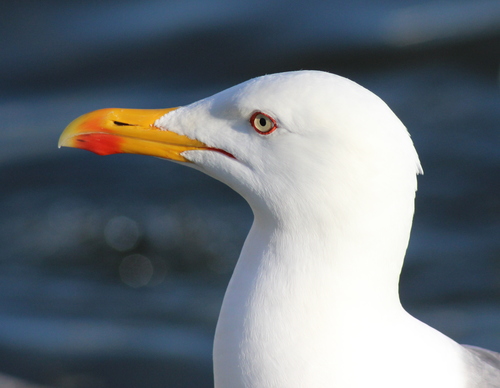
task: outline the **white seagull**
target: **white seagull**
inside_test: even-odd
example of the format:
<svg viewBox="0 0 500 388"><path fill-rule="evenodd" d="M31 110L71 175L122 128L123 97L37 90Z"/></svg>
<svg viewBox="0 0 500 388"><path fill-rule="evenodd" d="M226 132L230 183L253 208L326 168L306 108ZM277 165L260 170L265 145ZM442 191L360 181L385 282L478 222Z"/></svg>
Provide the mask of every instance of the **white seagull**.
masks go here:
<svg viewBox="0 0 500 388"><path fill-rule="evenodd" d="M252 208L254 220L226 292L216 330L213 356L216 388L358 388L374 387L395 388L445 388L500 387L500 354L480 348L463 346L408 314L400 304L398 282L411 229L417 183L416 175L422 172L418 157L406 128L385 103L374 94L346 78L320 71L298 71L263 76L248 81L187 106L163 110L139 110L107 109L89 113L73 121L61 135L59 145L86 149L99 154L132 153L151 155L176 161L199 170L225 183L243 196Z"/></svg>

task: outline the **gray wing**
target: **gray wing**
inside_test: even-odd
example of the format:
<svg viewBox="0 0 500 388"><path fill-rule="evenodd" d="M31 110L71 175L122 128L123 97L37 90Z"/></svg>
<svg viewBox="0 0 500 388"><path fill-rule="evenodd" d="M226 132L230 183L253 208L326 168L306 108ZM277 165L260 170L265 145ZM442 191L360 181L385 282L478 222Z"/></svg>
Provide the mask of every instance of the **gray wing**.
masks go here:
<svg viewBox="0 0 500 388"><path fill-rule="evenodd" d="M463 346L470 356L469 361L470 375L473 376L473 386L483 388L500 388L500 353L474 346L464 345Z"/></svg>

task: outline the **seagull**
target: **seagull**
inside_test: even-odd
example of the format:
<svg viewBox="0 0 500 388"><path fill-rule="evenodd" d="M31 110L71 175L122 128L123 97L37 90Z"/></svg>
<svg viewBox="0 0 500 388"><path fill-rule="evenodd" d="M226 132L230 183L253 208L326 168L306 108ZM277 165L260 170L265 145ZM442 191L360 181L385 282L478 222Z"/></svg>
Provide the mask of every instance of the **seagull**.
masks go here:
<svg viewBox="0 0 500 388"><path fill-rule="evenodd" d="M131 153L160 157L197 169L223 182L240 194L250 205L255 217L226 291L216 329L213 353L215 388L348 388L369 387L470 388L500 387L500 354L481 348L461 345L407 313L400 303L398 284L411 229L418 175L422 170L416 150L404 125L380 98L351 80L322 71L296 71L267 75L252 79L187 106L157 110L103 109L83 115L72 122L61 135L59 145L89 150L101 155Z"/></svg>

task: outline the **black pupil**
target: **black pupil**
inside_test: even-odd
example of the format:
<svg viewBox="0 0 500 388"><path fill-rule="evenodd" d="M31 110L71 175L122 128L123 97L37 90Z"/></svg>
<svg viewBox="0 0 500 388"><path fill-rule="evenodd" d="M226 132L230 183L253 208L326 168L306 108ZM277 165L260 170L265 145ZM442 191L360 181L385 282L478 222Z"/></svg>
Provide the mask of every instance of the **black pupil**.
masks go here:
<svg viewBox="0 0 500 388"><path fill-rule="evenodd" d="M265 127L267 123L267 120L263 117L262 116L259 120L259 122L260 126Z"/></svg>

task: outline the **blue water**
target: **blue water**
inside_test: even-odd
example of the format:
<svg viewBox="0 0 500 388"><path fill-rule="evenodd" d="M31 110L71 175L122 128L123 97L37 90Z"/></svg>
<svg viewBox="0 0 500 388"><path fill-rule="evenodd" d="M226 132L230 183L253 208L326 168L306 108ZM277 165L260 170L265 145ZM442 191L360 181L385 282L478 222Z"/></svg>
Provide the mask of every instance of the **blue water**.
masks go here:
<svg viewBox="0 0 500 388"><path fill-rule="evenodd" d="M499 1L316 1L289 3L281 1L130 1L75 2L51 1L2 4L0 84L0 371L56 387L211 387L211 341L223 293L252 218L247 205L227 187L195 171L157 159L131 155L98 156L74 149L56 149L57 139L63 128L74 118L90 110L106 107L159 108L186 104L254 76L272 72L306 68L326 70L350 77L381 96L406 124L418 149L426 175L420 177L414 228L401 283L404 306L416 316L459 341L500 351L500 99L499 87L500 7Z"/></svg>

